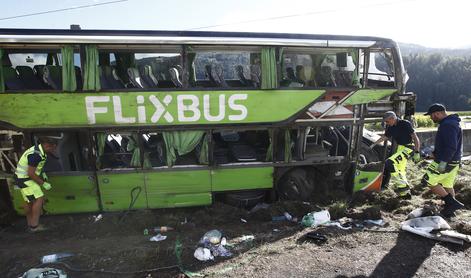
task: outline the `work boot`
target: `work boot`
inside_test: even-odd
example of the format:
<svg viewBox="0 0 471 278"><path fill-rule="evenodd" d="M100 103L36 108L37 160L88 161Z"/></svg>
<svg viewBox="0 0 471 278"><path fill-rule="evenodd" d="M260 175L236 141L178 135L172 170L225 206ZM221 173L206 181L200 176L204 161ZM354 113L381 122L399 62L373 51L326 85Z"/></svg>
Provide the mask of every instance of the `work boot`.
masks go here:
<svg viewBox="0 0 471 278"><path fill-rule="evenodd" d="M448 218L453 216L456 210L460 209L464 207L464 205L453 197L451 196L453 195L449 194L442 198L444 199L445 203L443 210L442 209L441 214Z"/></svg>

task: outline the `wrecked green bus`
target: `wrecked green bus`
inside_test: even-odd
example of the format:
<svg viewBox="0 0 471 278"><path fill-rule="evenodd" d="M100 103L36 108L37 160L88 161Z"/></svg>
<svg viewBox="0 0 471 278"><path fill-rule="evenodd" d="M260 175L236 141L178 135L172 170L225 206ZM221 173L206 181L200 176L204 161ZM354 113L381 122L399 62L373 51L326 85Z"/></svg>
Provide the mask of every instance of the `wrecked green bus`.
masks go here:
<svg viewBox="0 0 471 278"><path fill-rule="evenodd" d="M9 188L6 193L16 211L22 214L22 201L13 179L14 168L23 151L35 143L41 134L53 133L61 137L56 153L49 156L45 169L54 188L46 193L45 211L50 214L209 205L217 198L242 204L267 198L305 200L318 193L321 182L337 180L346 191L367 190L378 186L379 172L364 173L359 170L358 164L381 158L381 154L367 148L368 138L362 131L365 123L378 121L385 110L395 110L400 117L414 113L414 96L405 92L406 75L397 44L391 40L373 37L263 33L144 31L0 29L0 104L2 188Z"/></svg>

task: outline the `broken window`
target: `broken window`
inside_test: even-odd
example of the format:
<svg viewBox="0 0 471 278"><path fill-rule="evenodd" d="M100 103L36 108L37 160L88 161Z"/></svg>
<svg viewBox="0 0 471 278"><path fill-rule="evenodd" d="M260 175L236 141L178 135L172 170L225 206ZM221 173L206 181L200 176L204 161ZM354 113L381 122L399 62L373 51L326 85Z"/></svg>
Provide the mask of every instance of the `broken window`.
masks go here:
<svg viewBox="0 0 471 278"><path fill-rule="evenodd" d="M241 50L221 50L219 51L202 48L196 48L188 54L190 77L190 86L197 87L222 88L234 87L243 88L259 88L261 80L260 57L260 50L253 49Z"/></svg>
<svg viewBox="0 0 471 278"><path fill-rule="evenodd" d="M88 171L92 170L90 163L91 151L88 134L87 132L64 132L55 134L54 137L58 138L58 143L54 153L47 154L47 161L44 167L44 172L59 172L82 171ZM41 134L33 134L33 142L37 143Z"/></svg>
<svg viewBox="0 0 471 278"><path fill-rule="evenodd" d="M267 130L251 130L247 131L225 130L220 130L213 132L213 159L216 164L243 163L271 161L271 157L269 133Z"/></svg>
<svg viewBox="0 0 471 278"><path fill-rule="evenodd" d="M6 50L7 55L4 55L2 63L4 75L4 79L6 90L57 90L62 91L63 81L62 67L63 63L61 48L45 50L33 49L22 50L10 49ZM74 49L73 61L75 70L76 87L78 91L82 89L82 76L80 56L78 49Z"/></svg>
<svg viewBox="0 0 471 278"><path fill-rule="evenodd" d="M139 146L139 138L137 132L124 132L120 133L98 133L95 138L97 146L97 168L100 169L133 168L141 168L141 152Z"/></svg>
<svg viewBox="0 0 471 278"><path fill-rule="evenodd" d="M370 52L369 60L368 75L368 87L393 87L395 86L393 58L392 57L392 52L389 50L384 50L380 51L374 51Z"/></svg>
<svg viewBox="0 0 471 278"><path fill-rule="evenodd" d="M115 50L99 49L99 66L101 89L120 89L127 88L146 89L169 88L179 88L183 87L182 75L183 77L182 57L178 47L170 47L152 48L150 49L146 47L132 51L128 49L124 50L117 49Z"/></svg>
<svg viewBox="0 0 471 278"><path fill-rule="evenodd" d="M359 83L357 71L358 57L358 50L354 49L337 50L331 49L327 50L323 49L310 49L288 48L283 51L281 62L280 87L344 87L357 86Z"/></svg>

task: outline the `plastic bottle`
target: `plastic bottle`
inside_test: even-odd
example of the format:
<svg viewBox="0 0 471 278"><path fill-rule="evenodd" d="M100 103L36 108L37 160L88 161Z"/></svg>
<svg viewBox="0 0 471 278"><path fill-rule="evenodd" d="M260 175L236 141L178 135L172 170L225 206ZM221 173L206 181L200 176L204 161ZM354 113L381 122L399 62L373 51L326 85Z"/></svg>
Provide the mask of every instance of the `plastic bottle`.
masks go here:
<svg viewBox="0 0 471 278"><path fill-rule="evenodd" d="M48 263L52 263L56 262L61 259L64 258L73 256L73 254L71 253L58 253L54 254L46 255L41 258L41 262L44 264Z"/></svg>
<svg viewBox="0 0 471 278"><path fill-rule="evenodd" d="M156 227L152 230L155 230L153 231L158 233L171 231L174 229L171 227L166 226L162 226L160 227Z"/></svg>

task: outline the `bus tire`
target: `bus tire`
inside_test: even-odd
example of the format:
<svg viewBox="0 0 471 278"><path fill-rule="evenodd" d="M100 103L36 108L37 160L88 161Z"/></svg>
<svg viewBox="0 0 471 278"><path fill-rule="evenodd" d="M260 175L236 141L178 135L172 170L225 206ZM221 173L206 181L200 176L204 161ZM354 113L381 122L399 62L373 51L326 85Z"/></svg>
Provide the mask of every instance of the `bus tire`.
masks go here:
<svg viewBox="0 0 471 278"><path fill-rule="evenodd" d="M284 174L278 182L276 188L276 190L280 200L292 200L305 201L309 200L314 190L313 178L311 179L306 170L302 168L296 168Z"/></svg>

